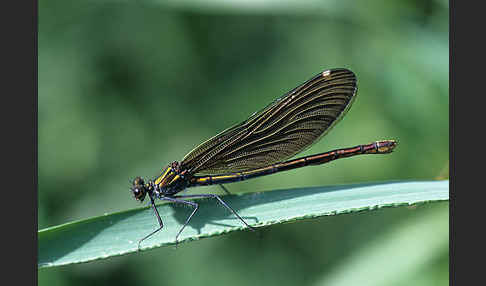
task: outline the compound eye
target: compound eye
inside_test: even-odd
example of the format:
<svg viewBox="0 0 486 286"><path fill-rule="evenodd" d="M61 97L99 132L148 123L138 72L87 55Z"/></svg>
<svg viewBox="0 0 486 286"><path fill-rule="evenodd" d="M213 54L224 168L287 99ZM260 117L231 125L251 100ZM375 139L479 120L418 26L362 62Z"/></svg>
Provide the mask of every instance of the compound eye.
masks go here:
<svg viewBox="0 0 486 286"><path fill-rule="evenodd" d="M130 188L135 199L142 201L144 200L146 194L146 190L143 184L144 184L144 182L142 178L138 177L133 181L132 186L131 188Z"/></svg>
<svg viewBox="0 0 486 286"><path fill-rule="evenodd" d="M132 191L134 198L140 201L143 201L145 197L145 193L144 189L134 188L132 188Z"/></svg>

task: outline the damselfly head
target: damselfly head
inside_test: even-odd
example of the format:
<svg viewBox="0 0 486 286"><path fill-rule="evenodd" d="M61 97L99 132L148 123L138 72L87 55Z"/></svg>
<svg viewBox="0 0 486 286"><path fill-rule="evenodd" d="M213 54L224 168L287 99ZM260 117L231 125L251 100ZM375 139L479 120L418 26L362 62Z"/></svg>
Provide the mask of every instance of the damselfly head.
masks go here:
<svg viewBox="0 0 486 286"><path fill-rule="evenodd" d="M136 177L133 181L132 183L132 187L130 189L135 199L140 201L142 203L147 193L147 187L145 184L144 180L140 177Z"/></svg>

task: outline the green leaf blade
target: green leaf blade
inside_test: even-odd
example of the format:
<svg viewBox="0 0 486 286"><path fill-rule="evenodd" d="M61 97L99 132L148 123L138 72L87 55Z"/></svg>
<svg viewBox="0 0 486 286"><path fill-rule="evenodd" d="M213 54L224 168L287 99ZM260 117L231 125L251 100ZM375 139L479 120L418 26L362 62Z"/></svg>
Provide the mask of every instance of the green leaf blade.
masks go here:
<svg viewBox="0 0 486 286"><path fill-rule="evenodd" d="M385 207L394 207L449 200L449 180L438 181L391 182L291 189L239 195L224 196L223 200L239 213L250 225L258 227L310 218L372 210ZM138 241L159 226L150 208L144 207L68 223L38 231L38 268L86 262L130 253L138 251ZM246 228L238 219L214 200L199 200L200 209L179 237L180 242L215 236ZM190 213L190 208L172 204L162 204L157 207L165 226L162 230L141 244L141 250L176 244L175 237Z"/></svg>

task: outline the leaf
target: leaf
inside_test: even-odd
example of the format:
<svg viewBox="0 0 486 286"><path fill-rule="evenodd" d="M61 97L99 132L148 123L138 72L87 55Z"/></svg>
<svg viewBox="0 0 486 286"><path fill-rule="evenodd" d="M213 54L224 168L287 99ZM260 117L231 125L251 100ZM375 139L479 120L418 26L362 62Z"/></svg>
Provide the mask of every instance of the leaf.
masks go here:
<svg viewBox="0 0 486 286"><path fill-rule="evenodd" d="M278 190L259 193L223 196L223 200L239 213L250 225L258 227L324 216L372 210L385 207L393 207L445 200L449 200L449 180L441 181L389 182ZM130 253L138 251L138 241L159 226L151 208L145 207L72 222L40 230L38 234L38 268L86 262ZM211 237L247 228L226 209L222 207L214 200L200 200L198 212L179 237L179 243L207 237ZM172 204L162 204L157 207L165 226L162 230L141 244L141 250L176 244L175 237L192 209Z"/></svg>

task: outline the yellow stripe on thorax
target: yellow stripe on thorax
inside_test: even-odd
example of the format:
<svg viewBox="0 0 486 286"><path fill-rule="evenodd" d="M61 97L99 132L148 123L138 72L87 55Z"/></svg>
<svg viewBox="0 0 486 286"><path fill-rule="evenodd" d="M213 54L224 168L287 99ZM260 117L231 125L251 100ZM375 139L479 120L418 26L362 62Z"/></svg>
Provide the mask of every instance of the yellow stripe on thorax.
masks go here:
<svg viewBox="0 0 486 286"><path fill-rule="evenodd" d="M169 185L173 183L179 179L180 177L181 176L177 175L173 177L172 180L166 185Z"/></svg>
<svg viewBox="0 0 486 286"><path fill-rule="evenodd" d="M155 181L154 183L157 185L161 183L167 176L172 170L172 168L171 167L167 167L167 168L163 174L158 177Z"/></svg>

